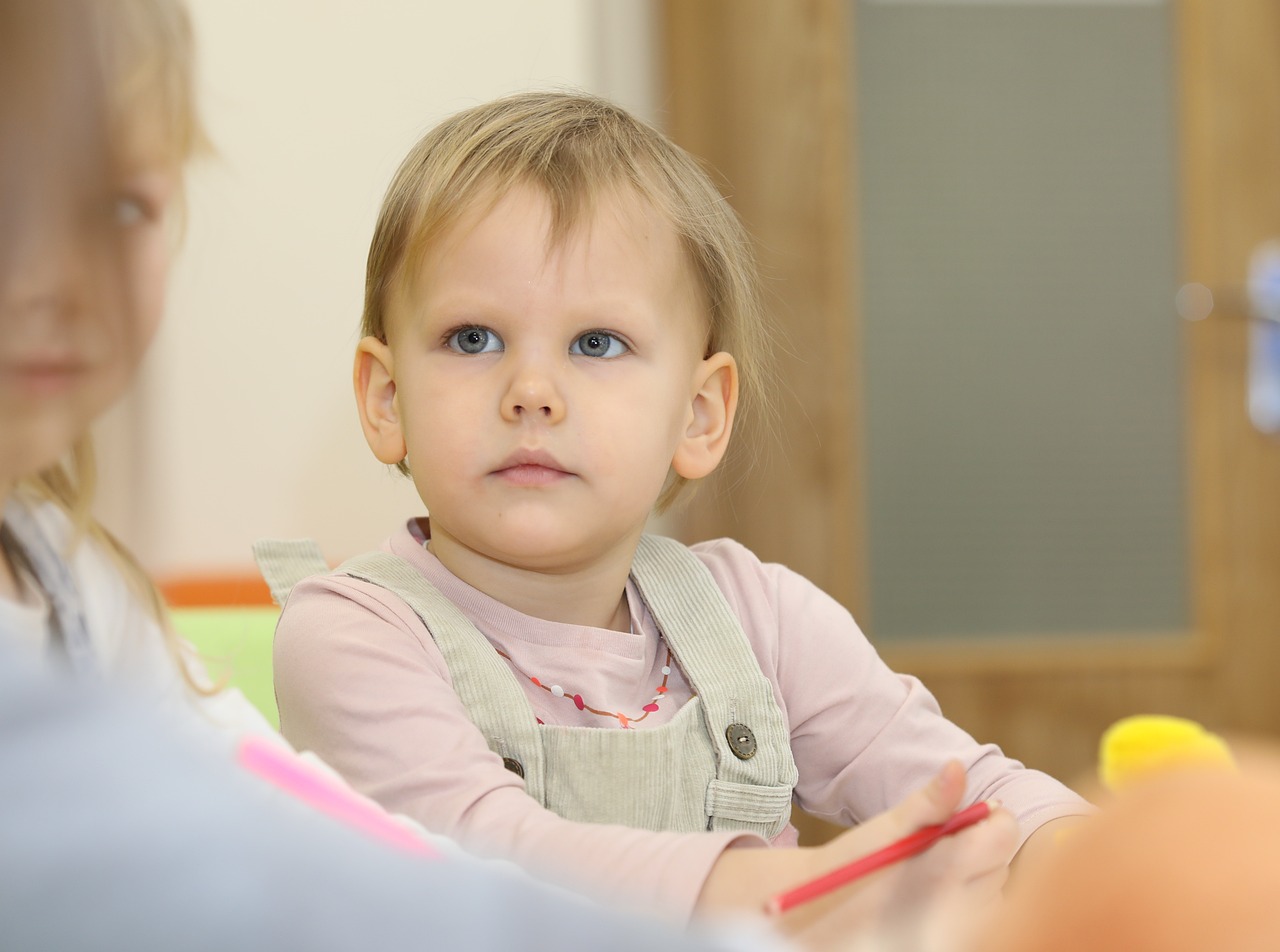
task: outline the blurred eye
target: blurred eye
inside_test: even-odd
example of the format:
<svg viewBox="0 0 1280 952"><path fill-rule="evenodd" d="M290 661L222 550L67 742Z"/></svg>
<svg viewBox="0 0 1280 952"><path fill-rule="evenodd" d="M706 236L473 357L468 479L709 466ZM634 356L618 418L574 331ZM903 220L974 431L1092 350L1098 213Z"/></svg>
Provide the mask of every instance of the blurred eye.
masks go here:
<svg viewBox="0 0 1280 952"><path fill-rule="evenodd" d="M143 161L127 165L114 180L105 209L111 224L118 228L127 229L145 224L160 223L165 217L171 200L179 187L176 172L163 163Z"/></svg>
<svg viewBox="0 0 1280 952"><path fill-rule="evenodd" d="M124 228L128 228L150 220L154 217L154 209L151 203L140 196L128 194L124 194L114 197L112 204L112 215L115 225Z"/></svg>
<svg viewBox="0 0 1280 952"><path fill-rule="evenodd" d="M503 350L503 344L498 335L486 328L475 326L464 328L454 332L447 337L446 344L449 348L457 352L471 355L492 352L498 352Z"/></svg>
<svg viewBox="0 0 1280 952"><path fill-rule="evenodd" d="M612 358L621 356L629 351L627 345L614 335L603 331L591 331L582 335L574 341L570 348L570 354L599 358Z"/></svg>

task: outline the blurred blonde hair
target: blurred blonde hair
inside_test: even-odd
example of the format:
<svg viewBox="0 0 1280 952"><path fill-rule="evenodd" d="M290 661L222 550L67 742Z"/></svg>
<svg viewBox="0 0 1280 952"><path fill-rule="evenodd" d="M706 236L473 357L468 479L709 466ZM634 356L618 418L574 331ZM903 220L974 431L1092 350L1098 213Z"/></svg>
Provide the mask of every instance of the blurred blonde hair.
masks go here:
<svg viewBox="0 0 1280 952"><path fill-rule="evenodd" d="M471 209L494 202L516 185L531 185L543 191L552 206L552 242L562 241L610 190L629 189L672 222L705 301L708 318L704 353L729 352L737 362L740 379L740 415L759 409L768 414L772 380L768 331L751 240L734 211L699 162L656 130L609 101L579 92L543 92L519 93L458 113L436 126L415 145L399 167L386 193L368 254L362 334L385 341L388 310L396 292L412 291L423 256L434 242ZM665 511L683 492L688 481L672 472L656 503L657 512ZM397 468L409 473L403 460Z"/></svg>
<svg viewBox="0 0 1280 952"><path fill-rule="evenodd" d="M87 59L84 90L101 98L91 106L104 114L91 117L105 142L95 143L94 160L108 167L89 170L95 180L109 182L115 168L129 160L140 146L177 168L208 147L196 108L193 38L187 10L180 0L39 0L51 16L36 29L74 31L74 36L38 36L52 52L65 56L69 49ZM94 450L87 434L76 443L66 460L20 482L19 489L60 506L74 526L73 547L88 538L106 551L125 579L161 625L170 650L186 681L203 694L210 689L193 681L182 645L171 627L162 596L134 555L91 515L96 478Z"/></svg>

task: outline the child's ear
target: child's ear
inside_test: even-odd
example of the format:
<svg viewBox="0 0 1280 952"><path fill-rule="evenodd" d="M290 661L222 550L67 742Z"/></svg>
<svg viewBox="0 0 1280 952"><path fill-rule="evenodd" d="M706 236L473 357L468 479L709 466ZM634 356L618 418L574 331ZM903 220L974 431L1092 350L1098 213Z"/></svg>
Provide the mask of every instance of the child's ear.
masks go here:
<svg viewBox="0 0 1280 952"><path fill-rule="evenodd" d="M739 384L736 362L730 354L719 351L702 361L696 373L689 425L672 461L672 467L678 475L691 480L703 478L711 473L723 458L728 446L737 405Z"/></svg>
<svg viewBox="0 0 1280 952"><path fill-rule="evenodd" d="M406 446L399 420L392 353L386 343L372 336L363 338L357 345L353 376L353 381L357 406L366 441L377 458L383 463L398 464L406 457Z"/></svg>

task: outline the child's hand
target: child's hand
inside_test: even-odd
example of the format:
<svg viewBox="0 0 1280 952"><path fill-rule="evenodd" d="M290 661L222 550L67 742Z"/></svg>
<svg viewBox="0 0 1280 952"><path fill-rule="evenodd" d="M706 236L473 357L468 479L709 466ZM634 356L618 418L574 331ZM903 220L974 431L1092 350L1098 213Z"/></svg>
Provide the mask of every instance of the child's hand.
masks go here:
<svg viewBox="0 0 1280 952"><path fill-rule="evenodd" d="M960 950L998 895L1017 844L1017 824L1007 812L997 809L989 819L943 840L912 859L898 863L772 920L775 927L802 947L812 949L858 948L862 940L876 948L909 948L913 950ZM699 912L743 906L758 910L770 897L885 846L923 826L944 822L958 807L966 784L963 768L951 762L928 784L893 808L819 847L790 850L730 850L714 867L699 901Z"/></svg>

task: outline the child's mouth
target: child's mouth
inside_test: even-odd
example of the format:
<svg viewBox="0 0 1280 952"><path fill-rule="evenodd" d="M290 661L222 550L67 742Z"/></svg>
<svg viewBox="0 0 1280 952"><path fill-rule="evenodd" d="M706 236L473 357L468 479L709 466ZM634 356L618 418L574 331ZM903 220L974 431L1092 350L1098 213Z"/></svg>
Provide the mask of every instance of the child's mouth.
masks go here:
<svg viewBox="0 0 1280 952"><path fill-rule="evenodd" d="M8 386L21 391L41 395L49 395L58 393L70 387L87 372L88 368L85 364L72 361L58 361L56 362L34 362L0 363L0 380L7 382Z"/></svg>
<svg viewBox="0 0 1280 952"><path fill-rule="evenodd" d="M507 483L518 486L540 486L549 485L569 476L567 472L551 466L534 463L520 463L500 469L495 474Z"/></svg>

